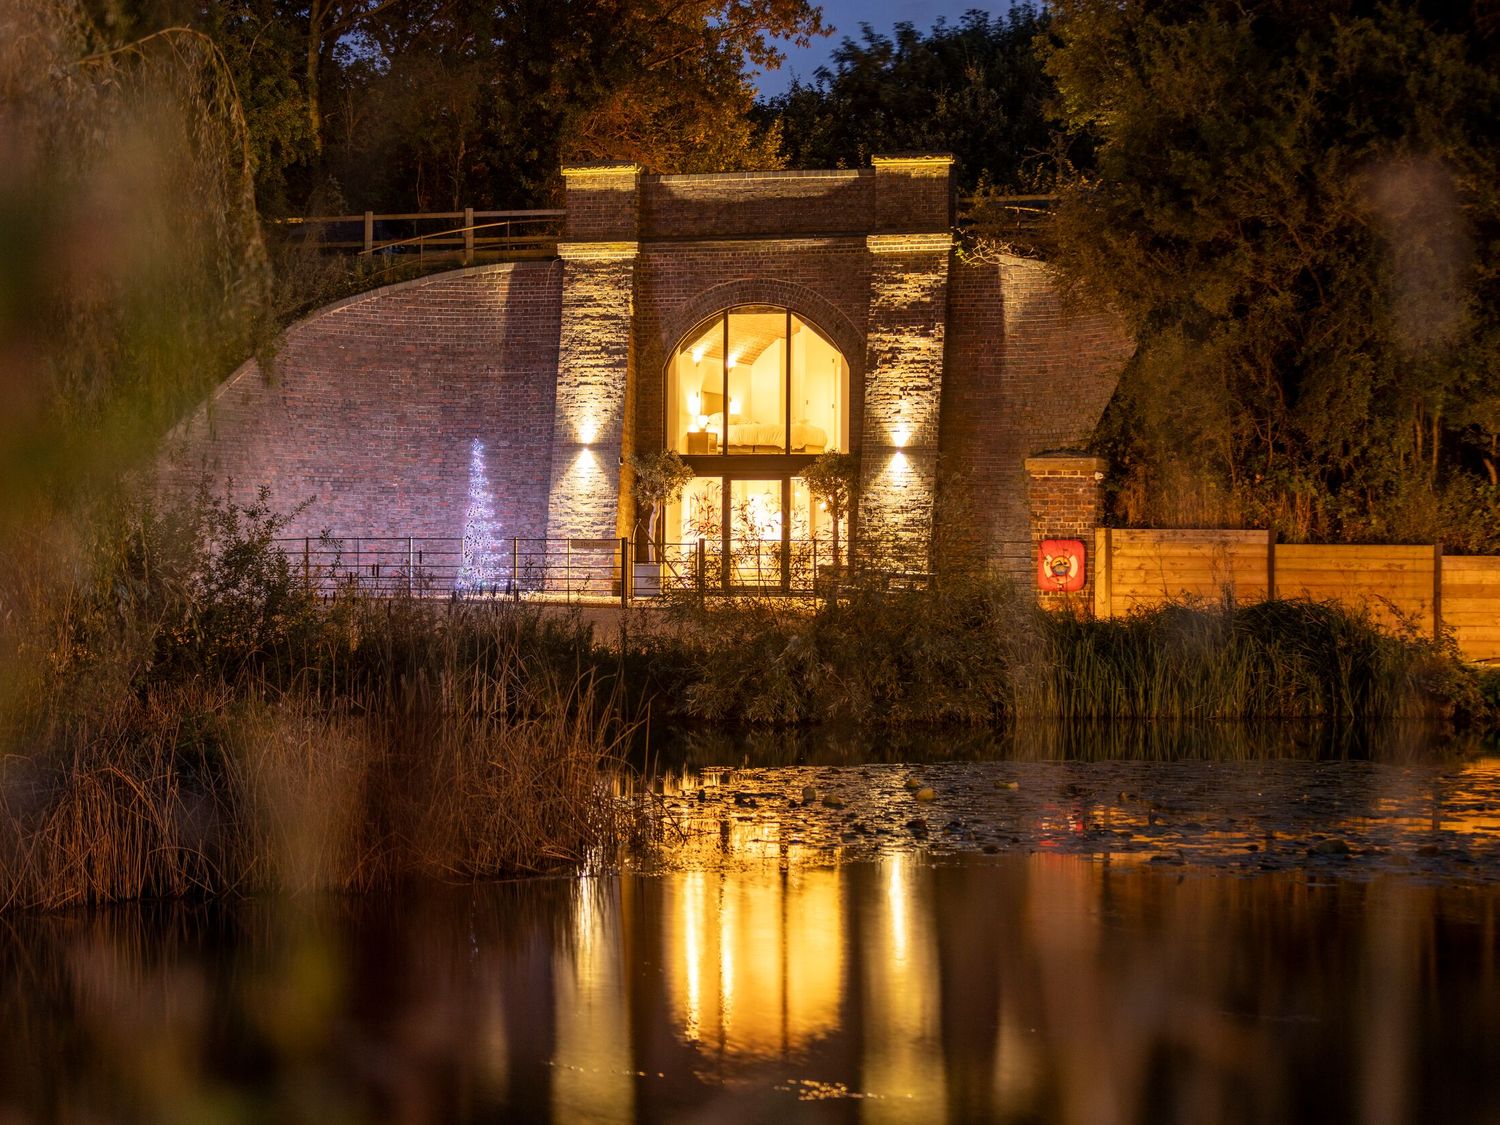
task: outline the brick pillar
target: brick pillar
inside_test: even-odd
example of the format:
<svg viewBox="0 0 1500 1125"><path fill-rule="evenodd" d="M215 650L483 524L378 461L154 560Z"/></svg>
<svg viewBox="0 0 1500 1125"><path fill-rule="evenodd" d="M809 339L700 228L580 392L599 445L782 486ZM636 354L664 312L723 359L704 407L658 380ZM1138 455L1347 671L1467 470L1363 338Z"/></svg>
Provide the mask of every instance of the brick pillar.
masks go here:
<svg viewBox="0 0 1500 1125"><path fill-rule="evenodd" d="M632 323L639 214L639 166L630 163L563 167L566 199L565 239L557 247L563 262L561 321L546 534L553 539L609 539L625 533L620 491L630 385L633 375Z"/></svg>
<svg viewBox="0 0 1500 1125"><path fill-rule="evenodd" d="M930 569L940 414L949 259L952 245L949 175L953 157L947 155L875 156L876 231L866 238L871 263L857 539L860 558L877 566L924 571Z"/></svg>
<svg viewBox="0 0 1500 1125"><path fill-rule="evenodd" d="M1029 580L1036 591L1039 605L1049 608L1092 607L1095 576L1094 533L1102 519L1102 482L1108 463L1102 458L1081 454L1055 453L1030 457L1025 460L1032 549L1032 560ZM1044 591L1038 579L1042 543L1047 540L1077 540L1083 544L1084 586L1075 592Z"/></svg>

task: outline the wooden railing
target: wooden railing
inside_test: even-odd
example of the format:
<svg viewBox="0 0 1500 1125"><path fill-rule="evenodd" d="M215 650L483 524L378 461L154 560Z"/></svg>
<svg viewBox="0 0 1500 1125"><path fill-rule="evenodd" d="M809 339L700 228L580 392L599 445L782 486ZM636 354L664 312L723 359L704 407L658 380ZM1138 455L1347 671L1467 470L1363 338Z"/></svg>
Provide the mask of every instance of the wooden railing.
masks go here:
<svg viewBox="0 0 1500 1125"><path fill-rule="evenodd" d="M522 210L504 211L467 209L449 212L385 213L366 212L357 215L315 216L280 220L270 225L274 232L312 252L372 257L387 256L415 261L423 265L442 263L473 264L477 262L554 256L564 214L562 210Z"/></svg>

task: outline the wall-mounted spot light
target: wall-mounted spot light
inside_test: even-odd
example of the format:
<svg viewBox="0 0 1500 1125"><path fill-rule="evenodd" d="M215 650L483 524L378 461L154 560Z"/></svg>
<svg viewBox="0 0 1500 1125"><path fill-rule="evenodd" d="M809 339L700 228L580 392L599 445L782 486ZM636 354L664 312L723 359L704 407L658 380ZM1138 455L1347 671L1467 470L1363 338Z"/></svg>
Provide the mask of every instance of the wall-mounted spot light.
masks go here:
<svg viewBox="0 0 1500 1125"><path fill-rule="evenodd" d="M893 472L900 474L904 474L908 472L910 467L908 459L904 452L898 450L893 454L891 462L891 468Z"/></svg>
<svg viewBox="0 0 1500 1125"><path fill-rule="evenodd" d="M706 351L706 346L700 344L692 349L691 353L693 362L696 364L700 363Z"/></svg>
<svg viewBox="0 0 1500 1125"><path fill-rule="evenodd" d="M740 414L741 405L738 399L731 398L729 404L729 413L732 417Z"/></svg>
<svg viewBox="0 0 1500 1125"><path fill-rule="evenodd" d="M691 393L688 398L688 413L695 416L701 413L701 396L697 393Z"/></svg>
<svg viewBox="0 0 1500 1125"><path fill-rule="evenodd" d="M731 369L735 368L738 365L739 357L738 353L734 353L728 357L726 366Z"/></svg>
<svg viewBox="0 0 1500 1125"><path fill-rule="evenodd" d="M911 429L908 423L902 422L894 429L892 434L893 442L898 448L904 448L910 440L911 436Z"/></svg>
<svg viewBox="0 0 1500 1125"><path fill-rule="evenodd" d="M580 424L578 432L579 436L579 441L585 446L593 444L597 436L597 423L592 419L586 419Z"/></svg>

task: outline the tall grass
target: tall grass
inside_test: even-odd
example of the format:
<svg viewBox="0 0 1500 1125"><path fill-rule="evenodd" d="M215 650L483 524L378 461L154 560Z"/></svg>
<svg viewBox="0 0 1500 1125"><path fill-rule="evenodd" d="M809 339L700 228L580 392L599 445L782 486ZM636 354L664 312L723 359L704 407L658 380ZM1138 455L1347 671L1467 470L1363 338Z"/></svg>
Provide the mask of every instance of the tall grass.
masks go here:
<svg viewBox="0 0 1500 1125"><path fill-rule="evenodd" d="M27 628L6 634L34 657L6 712L0 775L0 905L56 906L121 899L281 889L363 890L410 878L469 879L576 863L620 841L632 826L612 792L618 745L629 731L599 674L600 655L587 628L511 606L316 598L271 545L281 521L269 512L202 498L187 510L163 513L146 504L117 520L81 581L34 576Z"/></svg>
<svg viewBox="0 0 1500 1125"><path fill-rule="evenodd" d="M927 590L854 589L835 603L813 606L754 601L682 602L672 627L649 642L648 660L667 685L677 713L690 718L768 724L843 721L880 725L920 723L994 723L1018 719L1320 720L1343 724L1394 718L1482 720L1488 712L1474 672L1464 668L1450 647L1413 636L1392 636L1362 615L1336 606L1302 601L1274 601L1251 606L1172 604L1122 619L1101 621L1039 610L1026 594L992 581L958 580Z"/></svg>

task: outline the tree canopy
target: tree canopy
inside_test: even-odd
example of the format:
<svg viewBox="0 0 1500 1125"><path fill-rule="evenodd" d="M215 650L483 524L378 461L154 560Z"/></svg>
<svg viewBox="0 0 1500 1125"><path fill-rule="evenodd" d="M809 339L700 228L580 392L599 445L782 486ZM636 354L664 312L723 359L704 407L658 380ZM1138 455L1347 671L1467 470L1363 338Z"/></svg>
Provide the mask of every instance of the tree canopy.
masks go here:
<svg viewBox="0 0 1500 1125"><path fill-rule="evenodd" d="M1097 170L1068 184L1057 218L1058 262L1074 284L1106 297L1121 313L1140 345L1109 414L1104 440L1123 478L1116 512L1129 521L1272 526L1291 538L1433 541L1489 550L1500 545L1496 438L1500 426L1500 80L1493 38L1475 11L1460 18L1413 3L1307 5L1291 0L1058 0L1048 63L1065 127L1097 145Z"/></svg>
<svg viewBox="0 0 1500 1125"><path fill-rule="evenodd" d="M901 151L953 151L962 187L970 190L982 181L1012 189L1030 189L1050 182L1059 161L1067 158L1045 113L1053 82L1042 68L1040 46L1045 40L1050 18L1024 2L998 18L975 9L953 26L940 19L927 33L908 23L897 24L891 36L882 35L864 23L859 41L846 37L833 54L832 66L818 69L812 83L795 82L787 92L757 106L757 117L769 127L781 129L783 150L791 167L859 167L874 153Z"/></svg>
<svg viewBox="0 0 1500 1125"><path fill-rule="evenodd" d="M305 210L310 199L355 209L453 209L459 206L523 206L546 201L563 161L630 158L659 173L780 165L777 134L752 124L750 69L779 64L781 41L804 42L823 31L819 9L808 0L316 0L238 0L223 4L184 0L92 0L101 24L123 41L162 26L185 25L203 30L219 42L234 71L252 135L260 208L271 215Z"/></svg>

